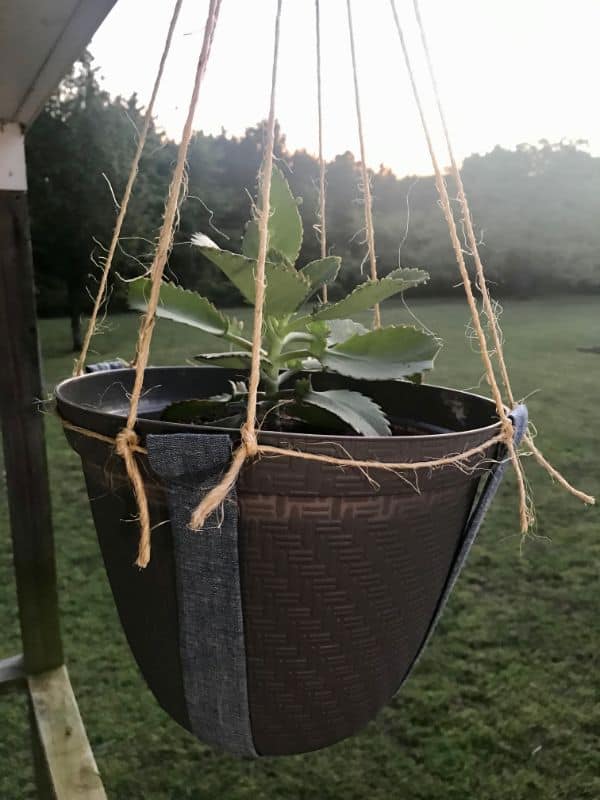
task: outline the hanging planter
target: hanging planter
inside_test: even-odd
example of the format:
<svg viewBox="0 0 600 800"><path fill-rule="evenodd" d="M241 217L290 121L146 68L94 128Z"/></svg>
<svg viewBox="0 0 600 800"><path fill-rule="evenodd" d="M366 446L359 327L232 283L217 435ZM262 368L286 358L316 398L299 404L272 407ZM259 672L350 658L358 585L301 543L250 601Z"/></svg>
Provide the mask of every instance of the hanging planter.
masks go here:
<svg viewBox="0 0 600 800"><path fill-rule="evenodd" d="M221 250L203 236L194 242L254 306L252 337L206 299L161 281L173 238L195 108L221 2L211 0L192 96L150 275L129 286L130 305L143 310L134 369L82 372L143 145L143 132L121 206L76 376L57 387L57 406L70 444L81 456L93 517L120 618L135 658L157 700L173 718L203 740L240 755L282 755L318 749L353 734L370 720L403 683L430 636L509 460L516 470L523 532L529 523L525 485L517 448L522 436L540 463L569 490L587 503L594 499L574 489L545 460L527 433L527 409L514 403L496 323L459 174L452 154L466 230L510 411L506 408L472 289L447 190L432 150L436 180L493 399L422 384L422 373L432 368L440 343L431 333L407 326L381 326L379 303L427 279L421 270L397 269L381 280L377 276L370 194L361 122L350 4L348 9L363 175L365 226L371 277L344 299L314 305L316 294L335 278L340 260L327 256L324 226L324 165L321 157L320 201L322 258L298 270L295 265L303 235L297 205L281 172L273 168L276 78L281 0L277 4L271 98L256 220L248 225L241 255ZM148 368L150 344L157 315L192 325L221 339L231 350L198 356L200 367ZM370 331L350 318L373 307L375 328Z"/></svg>
<svg viewBox="0 0 600 800"><path fill-rule="evenodd" d="M433 335L409 326L383 326L370 331L347 317L426 280L422 270L397 270L382 280L368 280L336 303L305 304L338 274L339 258L326 257L299 270L294 265L303 235L297 204L281 171L272 171L268 231L271 248L266 263L265 322L258 352L257 445L264 457L246 462L227 494L197 530L189 528L196 508L219 483L240 443L240 429L248 414L253 348L241 325L197 294L163 283L155 314L202 329L237 350L195 356L205 367L146 368L137 409L135 459L148 507L153 553L139 573L133 566L137 550L136 501L123 460L112 447L127 423L136 372L92 366L90 374L63 382L57 389L58 408L72 446L81 455L96 529L122 625L141 670L160 704L180 723L204 740L243 755L272 755L305 752L329 745L361 729L399 688L424 645L471 544L500 475L503 454L502 429L493 402L474 395L421 384L422 372L431 368L441 343ZM254 303L258 232L252 222L245 233L243 255L223 251L202 235L194 241L250 301ZM147 312L153 282L142 278L129 286L130 305ZM478 484L493 465L495 478L475 506Z"/></svg>
<svg viewBox="0 0 600 800"><path fill-rule="evenodd" d="M161 422L159 416L166 407L201 390L207 396L223 392L240 374L220 368L148 368L136 428L147 454L137 454L148 498L152 528L152 559L144 571L133 567L138 545L135 499L122 460L108 441L66 428L67 439L81 457L94 521L120 619L137 663L159 703L177 722L209 742L242 754L280 755L322 748L361 729L400 687L424 645L472 541L479 518L474 504L479 484L499 455L498 444L456 465L399 476L382 470L371 471L372 484L361 471L292 458L264 458L247 464L222 512L212 514L201 533L188 529L189 516L205 491L219 481L240 433L218 431L208 434L195 426ZM430 460L476 448L500 433L493 403L475 395L429 386L387 381L370 384L351 382L353 390L368 391L395 421L411 429L412 436L374 437L260 433L260 443L306 452L392 462ZM58 412L66 422L111 440L124 428L134 376L133 370L99 372L65 381L57 389ZM325 376L319 386L336 388L341 379Z"/></svg>

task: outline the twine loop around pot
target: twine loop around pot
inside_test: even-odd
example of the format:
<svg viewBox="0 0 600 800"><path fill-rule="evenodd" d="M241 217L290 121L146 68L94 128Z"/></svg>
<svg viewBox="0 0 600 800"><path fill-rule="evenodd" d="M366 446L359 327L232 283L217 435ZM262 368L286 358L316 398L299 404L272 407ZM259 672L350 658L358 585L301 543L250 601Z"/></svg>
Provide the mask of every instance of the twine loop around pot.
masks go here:
<svg viewBox="0 0 600 800"><path fill-rule="evenodd" d="M255 430L248 425L248 422L243 424L241 431L241 439L247 455L250 458L258 455L259 449Z"/></svg>

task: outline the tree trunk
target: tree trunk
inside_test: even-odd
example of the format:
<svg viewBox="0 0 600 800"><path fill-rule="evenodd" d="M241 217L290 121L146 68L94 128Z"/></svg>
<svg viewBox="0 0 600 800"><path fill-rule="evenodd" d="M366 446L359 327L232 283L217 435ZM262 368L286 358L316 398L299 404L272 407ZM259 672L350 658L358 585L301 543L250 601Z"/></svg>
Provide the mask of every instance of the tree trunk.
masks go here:
<svg viewBox="0 0 600 800"><path fill-rule="evenodd" d="M82 345L81 315L79 312L71 312L71 320L72 348L75 353L81 351Z"/></svg>

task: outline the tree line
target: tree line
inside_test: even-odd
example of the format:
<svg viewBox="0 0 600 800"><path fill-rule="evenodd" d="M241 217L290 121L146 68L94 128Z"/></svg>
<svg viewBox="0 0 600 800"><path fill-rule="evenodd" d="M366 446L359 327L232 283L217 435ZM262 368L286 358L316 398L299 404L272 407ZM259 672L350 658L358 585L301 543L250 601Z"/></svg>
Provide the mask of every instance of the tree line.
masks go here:
<svg viewBox="0 0 600 800"><path fill-rule="evenodd" d="M89 307L114 223L117 199L122 195L143 121L143 110L137 97L111 97L103 88L91 55L85 53L27 133L30 204L39 311L40 315L70 315L76 347L81 313ZM497 295L531 296L551 292L600 290L600 158L591 157L583 142L540 142L468 157L463 164L463 178L481 240L483 256ZM189 244L193 232L208 233L220 246L237 250L249 215L264 144L264 123L248 128L243 136L195 134L188 156L188 189L167 270L169 277L205 294L218 303L234 305L241 301L232 286L220 279L215 268ZM455 294L457 274L447 230L438 206L433 177L398 176L383 166L371 173L378 264L381 276L400 265L425 267L432 277L423 294ZM114 275L128 278L140 273L149 265L178 144L152 125L114 266ZM359 162L347 151L327 164L327 237L330 253L343 256L343 267L331 296L344 292L366 277ZM305 234L300 265L320 255L317 226L319 160L304 150L289 152L282 130L277 130L275 153L301 203ZM119 281L112 281L110 308L123 308L123 289Z"/></svg>

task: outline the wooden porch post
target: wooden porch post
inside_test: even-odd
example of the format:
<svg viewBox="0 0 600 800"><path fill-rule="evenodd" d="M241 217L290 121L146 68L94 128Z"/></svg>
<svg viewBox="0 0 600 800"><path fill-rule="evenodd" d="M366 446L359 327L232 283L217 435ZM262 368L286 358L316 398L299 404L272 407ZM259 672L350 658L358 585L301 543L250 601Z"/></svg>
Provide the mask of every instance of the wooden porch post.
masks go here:
<svg viewBox="0 0 600 800"><path fill-rule="evenodd" d="M39 796L67 800L107 800L64 665L59 623L54 548L43 420L39 405L43 395L35 306L35 295L26 188L26 173L23 131L17 123L0 123L0 410L18 604L23 654L0 662L0 684L28 688L34 740L34 763Z"/></svg>
<svg viewBox="0 0 600 800"><path fill-rule="evenodd" d="M53 538L43 419L38 403L43 396L35 307L34 285L26 191L23 135L18 125L8 123L0 133L0 395L3 441L14 561L25 670L30 675L62 665L63 656L59 625Z"/></svg>

